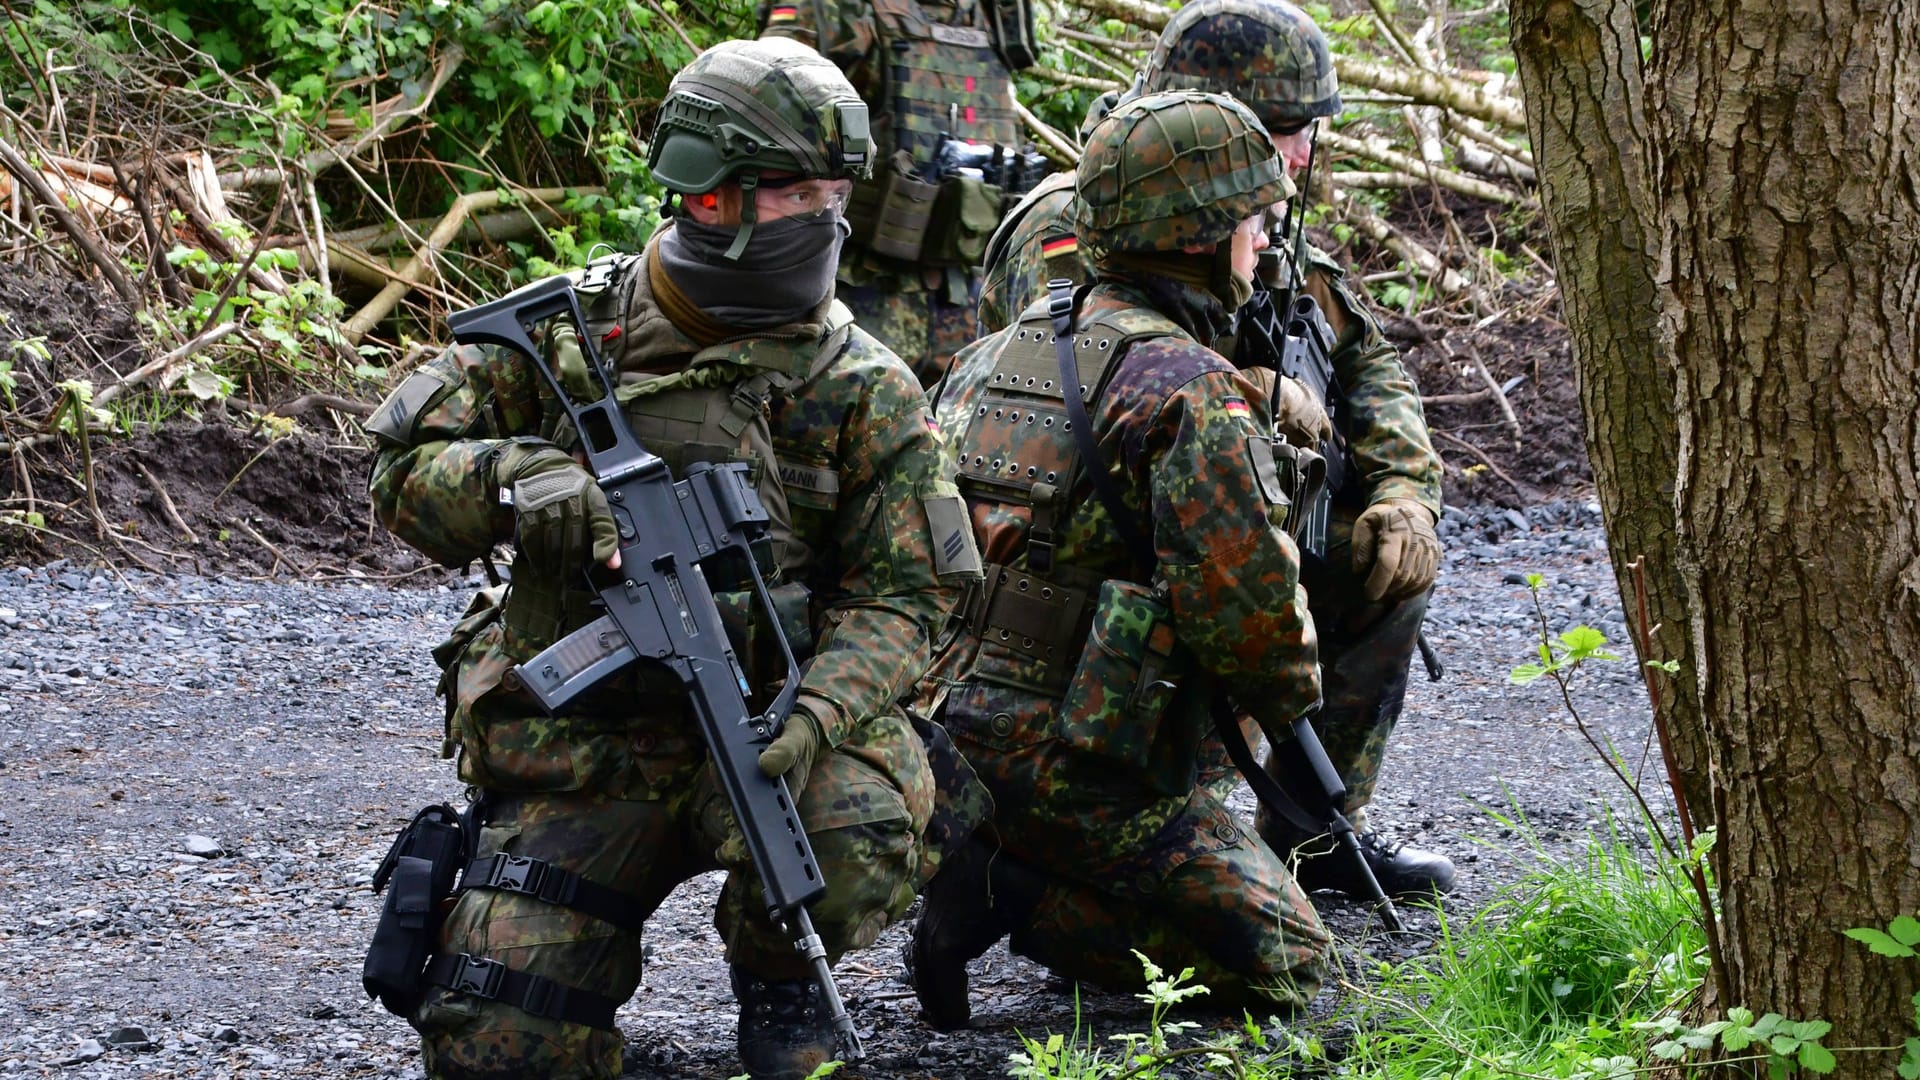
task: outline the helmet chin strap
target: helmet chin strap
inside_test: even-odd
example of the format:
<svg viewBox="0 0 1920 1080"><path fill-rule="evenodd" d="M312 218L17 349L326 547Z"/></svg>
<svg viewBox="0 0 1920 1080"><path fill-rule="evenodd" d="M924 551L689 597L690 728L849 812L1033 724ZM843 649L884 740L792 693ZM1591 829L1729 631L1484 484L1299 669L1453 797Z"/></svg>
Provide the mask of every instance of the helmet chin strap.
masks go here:
<svg viewBox="0 0 1920 1080"><path fill-rule="evenodd" d="M738 181L741 191L740 225L731 244L724 253L724 257L730 260L737 261L749 242L757 220L756 207L756 193L760 177L758 171L747 171L739 174Z"/></svg>

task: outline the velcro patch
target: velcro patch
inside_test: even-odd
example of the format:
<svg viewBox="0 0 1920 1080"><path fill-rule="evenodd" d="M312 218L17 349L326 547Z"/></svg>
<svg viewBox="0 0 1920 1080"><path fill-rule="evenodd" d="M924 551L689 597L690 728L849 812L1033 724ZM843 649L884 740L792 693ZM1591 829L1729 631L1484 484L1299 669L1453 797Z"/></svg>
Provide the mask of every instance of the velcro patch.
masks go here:
<svg viewBox="0 0 1920 1080"><path fill-rule="evenodd" d="M793 22L798 18L797 10L794 6L781 5L772 8L768 19L769 25L774 25Z"/></svg>

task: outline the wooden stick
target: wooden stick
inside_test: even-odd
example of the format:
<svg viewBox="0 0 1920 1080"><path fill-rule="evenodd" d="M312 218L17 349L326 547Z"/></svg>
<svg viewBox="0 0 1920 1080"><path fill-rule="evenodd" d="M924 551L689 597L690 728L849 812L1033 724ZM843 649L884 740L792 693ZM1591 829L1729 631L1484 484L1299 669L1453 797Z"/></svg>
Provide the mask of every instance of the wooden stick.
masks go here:
<svg viewBox="0 0 1920 1080"><path fill-rule="evenodd" d="M1527 201L1514 193L1485 181L1472 178L1389 149L1380 148L1363 141L1332 130L1326 130L1319 134L1320 141L1329 147L1429 181L1439 186L1470 196L1511 206L1523 205Z"/></svg>
<svg viewBox="0 0 1920 1080"><path fill-rule="evenodd" d="M1517 446L1523 437L1523 431L1509 400L1485 362L1477 347L1469 340L1465 340L1465 346L1474 366L1484 381L1488 390L1497 402L1504 417L1512 427Z"/></svg>
<svg viewBox="0 0 1920 1080"><path fill-rule="evenodd" d="M1524 499L1529 502L1538 501L1540 494L1529 486L1522 484L1509 475L1482 450L1473 444L1449 433L1438 429L1430 429L1432 434L1464 449Z"/></svg>
<svg viewBox="0 0 1920 1080"><path fill-rule="evenodd" d="M37 169L33 168L12 144L0 138L0 162L46 206L77 246L100 271L124 302L133 307L140 307L139 296L116 259L110 258L55 194Z"/></svg>
<svg viewBox="0 0 1920 1080"><path fill-rule="evenodd" d="M343 141L330 144L300 160L295 168L311 177L357 155L369 145L385 138L404 120L422 113L464 60L464 48L456 43L444 52L436 65L432 79L410 98L404 94L394 107L381 113L369 129L351 142ZM286 184L288 172L278 167L254 167L218 175L220 188L230 191L276 183Z"/></svg>
<svg viewBox="0 0 1920 1080"><path fill-rule="evenodd" d="M502 191L494 189L459 195L422 246L396 274L396 278L341 327L342 335L349 344L356 344L410 292L431 270L436 255L446 247L461 226L475 210L492 208L500 202ZM571 189L554 188L518 192L522 198L535 202L555 201L567 197Z"/></svg>
<svg viewBox="0 0 1920 1080"><path fill-rule="evenodd" d="M245 520L244 515L229 520L236 526L273 555L276 560L268 570L270 576L283 562L294 569L296 573L304 574L306 569L289 557L279 548L264 538Z"/></svg>
<svg viewBox="0 0 1920 1080"><path fill-rule="evenodd" d="M1429 407L1445 405L1463 405L1474 404L1487 400L1491 396L1485 388L1467 393L1436 395L1423 395L1420 399L1423 407Z"/></svg>
<svg viewBox="0 0 1920 1080"><path fill-rule="evenodd" d="M1016 99L1012 99L1013 109L1022 122L1067 164L1074 165L1079 161L1081 154L1064 136L1040 119Z"/></svg>
<svg viewBox="0 0 1920 1080"><path fill-rule="evenodd" d="M198 537L182 517L163 484L137 456L132 458L135 466L155 494L166 517L188 543L197 546L200 542Z"/></svg>
<svg viewBox="0 0 1920 1080"><path fill-rule="evenodd" d="M270 406L248 401L233 400L237 404L251 412L286 417L301 415L320 409L327 409L361 418L370 416L376 405L325 393L307 393L284 403Z"/></svg>
<svg viewBox="0 0 1920 1080"><path fill-rule="evenodd" d="M1022 74L1059 85L1102 92L1125 89L1124 84L1110 79L1102 79L1060 71L1037 65L1023 71Z"/></svg>
<svg viewBox="0 0 1920 1080"><path fill-rule="evenodd" d="M237 328L237 323L229 322L207 330L179 347L131 371L95 396L93 404L100 407L126 390L165 373L167 369L202 349L226 337Z"/></svg>
<svg viewBox="0 0 1920 1080"><path fill-rule="evenodd" d="M1389 249L1413 266L1416 273L1433 283L1442 294L1451 296L1470 290L1471 284L1466 278L1443 263L1433 252L1407 237L1359 201L1344 197L1344 193L1336 192L1335 205L1346 221L1371 240Z"/></svg>

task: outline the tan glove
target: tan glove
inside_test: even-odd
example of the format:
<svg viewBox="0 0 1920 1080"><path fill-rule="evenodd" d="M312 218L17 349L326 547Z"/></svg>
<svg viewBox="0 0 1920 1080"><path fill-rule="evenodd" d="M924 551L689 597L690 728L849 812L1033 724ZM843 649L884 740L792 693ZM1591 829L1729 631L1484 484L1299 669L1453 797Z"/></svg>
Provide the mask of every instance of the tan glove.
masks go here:
<svg viewBox="0 0 1920 1080"><path fill-rule="evenodd" d="M806 786L813 764L828 747L821 723L802 700L795 708L786 721L779 736L761 752L757 760L763 774L770 777L786 776L790 796L797 805Z"/></svg>
<svg viewBox="0 0 1920 1080"><path fill-rule="evenodd" d="M1316 398L1304 383L1291 377L1280 376L1278 390L1274 401L1276 430L1297 446L1316 448L1333 434L1332 425L1322 402Z"/></svg>
<svg viewBox="0 0 1920 1080"><path fill-rule="evenodd" d="M1431 511L1413 499L1390 498L1368 506L1357 519L1352 536L1352 564L1355 574L1365 576L1364 593L1369 602L1396 601L1421 593L1432 585L1440 563L1441 545L1434 530Z"/></svg>

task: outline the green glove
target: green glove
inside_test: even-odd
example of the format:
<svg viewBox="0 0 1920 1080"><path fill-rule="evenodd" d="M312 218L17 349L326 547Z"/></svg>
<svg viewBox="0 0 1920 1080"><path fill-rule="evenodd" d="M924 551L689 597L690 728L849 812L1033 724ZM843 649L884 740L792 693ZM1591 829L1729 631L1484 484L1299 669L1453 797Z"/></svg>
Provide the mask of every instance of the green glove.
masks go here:
<svg viewBox="0 0 1920 1080"><path fill-rule="evenodd" d="M785 723L780 734L757 758L762 773L770 777L786 776L790 795L797 805L806 786L813 764L828 745L820 722L808 708L797 705Z"/></svg>
<svg viewBox="0 0 1920 1080"><path fill-rule="evenodd" d="M1433 528L1431 511L1415 500L1391 497L1366 508L1356 521L1352 536L1352 565L1355 573L1365 575L1364 592L1369 602L1396 601L1424 592L1432 585L1440 563L1441 545Z"/></svg>
<svg viewBox="0 0 1920 1080"><path fill-rule="evenodd" d="M619 536L604 493L589 472L570 455L553 446L534 443L514 443L499 459L494 470L497 486L510 490L515 519L516 544L530 565L542 573L563 574L593 563L607 563L617 553Z"/></svg>

